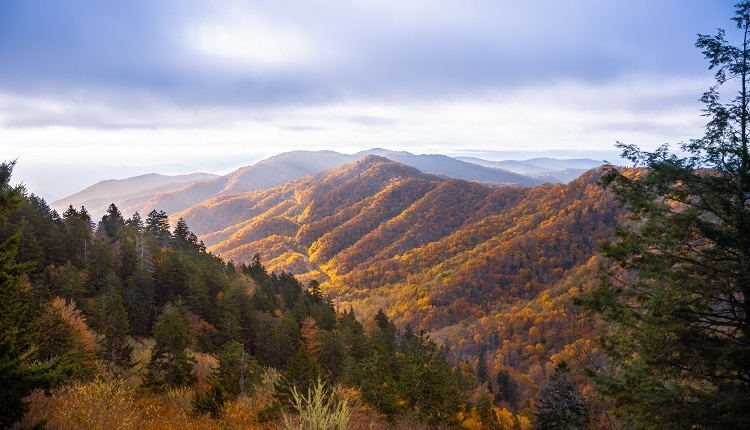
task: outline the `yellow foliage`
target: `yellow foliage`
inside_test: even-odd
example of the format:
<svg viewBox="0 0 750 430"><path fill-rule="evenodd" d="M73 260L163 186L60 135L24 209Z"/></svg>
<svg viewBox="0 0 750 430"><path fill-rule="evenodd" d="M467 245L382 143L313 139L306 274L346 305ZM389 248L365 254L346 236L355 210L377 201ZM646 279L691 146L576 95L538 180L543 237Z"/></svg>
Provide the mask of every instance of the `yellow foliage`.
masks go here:
<svg viewBox="0 0 750 430"><path fill-rule="evenodd" d="M67 388L60 390L49 397L38 391L32 396L31 408L25 419L26 426L42 420L47 420L47 428L52 430L57 429L103 430L114 429L139 429L142 411L135 400L135 393L125 385L123 381L113 380L96 380L86 383L77 383Z"/></svg>

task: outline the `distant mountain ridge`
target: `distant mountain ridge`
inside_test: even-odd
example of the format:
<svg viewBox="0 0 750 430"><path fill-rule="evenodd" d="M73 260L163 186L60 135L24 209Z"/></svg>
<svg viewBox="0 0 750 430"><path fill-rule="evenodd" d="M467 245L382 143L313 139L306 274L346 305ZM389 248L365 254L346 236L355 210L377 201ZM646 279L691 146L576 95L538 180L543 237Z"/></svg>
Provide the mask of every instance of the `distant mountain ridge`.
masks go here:
<svg viewBox="0 0 750 430"><path fill-rule="evenodd" d="M460 160L488 167L502 169L539 179L547 179L548 182L562 182L567 183L576 178L586 171L597 167L605 163L604 162L588 158L560 159L547 157L541 157L524 160L515 160L489 161L474 157L456 157Z"/></svg>
<svg viewBox="0 0 750 430"><path fill-rule="evenodd" d="M76 207L85 206L95 219L103 214L110 203L115 203L126 216L136 212L146 214L154 209L163 210L169 214L177 213L218 196L223 196L271 188L302 177L356 161L366 155L378 155L418 169L423 172L494 185L515 185L533 186L548 182L567 182L580 175L584 171L579 165L595 166L601 163L588 159L573 160L535 159L536 166L529 161L505 162L496 162L472 158L459 159L441 155L417 155L406 152L377 148L355 154L343 154L332 151L294 151L280 154L222 176L199 174L171 177L155 174L120 180L102 181L80 192L53 202L51 207L61 212L70 205ZM555 170L555 168L572 165L573 169Z"/></svg>
<svg viewBox="0 0 750 430"><path fill-rule="evenodd" d="M217 177L217 175L201 172L183 175L165 175L154 173L146 174L124 179L112 179L101 181L74 194L55 201L49 205L62 213L70 204L77 208L84 205L90 213L103 213L114 200L120 201L140 195L167 192L182 188L192 183L205 180L209 180Z"/></svg>

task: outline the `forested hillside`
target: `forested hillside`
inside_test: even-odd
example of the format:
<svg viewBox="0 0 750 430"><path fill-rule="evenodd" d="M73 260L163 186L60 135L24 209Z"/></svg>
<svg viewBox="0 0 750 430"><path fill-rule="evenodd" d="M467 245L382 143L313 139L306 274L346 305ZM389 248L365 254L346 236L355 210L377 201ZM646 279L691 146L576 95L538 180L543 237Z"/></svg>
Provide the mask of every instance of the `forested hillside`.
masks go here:
<svg viewBox="0 0 750 430"><path fill-rule="evenodd" d="M341 408L350 428L368 428L419 423L470 428L528 428L534 418L534 402L562 360L571 363L566 379L575 381L577 399L587 405L586 419L602 427L602 407L582 366L601 359L592 344L592 325L574 312L571 300L596 277L595 236L606 236L615 213L610 201L595 184L596 171L569 185L493 188L474 183L422 174L416 169L372 155L357 162L264 191L221 197L170 218L163 210L125 218L113 203L98 223L82 208L69 207L61 216L35 195L5 186L5 192L21 196L0 227L0 235L18 273L17 292L3 304L23 310L16 321L32 321L18 346L3 357L30 380L8 397L30 403L25 423L47 420L51 428L69 428L76 420L131 419L137 428L209 427L272 428L289 419L304 420L305 414L293 394L317 387L333 408ZM21 403L6 403L7 423L20 417ZM53 389L51 398L35 388Z"/></svg>
<svg viewBox="0 0 750 430"><path fill-rule="evenodd" d="M382 308L398 327L422 328L449 347L453 361L467 360L476 366L480 356L485 358L491 377L508 372L519 390L521 403L525 408L553 371L552 363L564 358L575 364L600 365L601 357L595 347L593 325L575 310L571 301L597 281L599 241L610 239L618 210L613 198L596 183L600 173L592 170L569 184L552 184L529 188L511 186L491 187L465 181L431 176L383 158L368 156L357 162L264 191L217 198L179 214L199 231L211 251L229 260L245 262L258 252L271 271L295 273L300 279L317 281L340 309L352 308L366 319Z"/></svg>

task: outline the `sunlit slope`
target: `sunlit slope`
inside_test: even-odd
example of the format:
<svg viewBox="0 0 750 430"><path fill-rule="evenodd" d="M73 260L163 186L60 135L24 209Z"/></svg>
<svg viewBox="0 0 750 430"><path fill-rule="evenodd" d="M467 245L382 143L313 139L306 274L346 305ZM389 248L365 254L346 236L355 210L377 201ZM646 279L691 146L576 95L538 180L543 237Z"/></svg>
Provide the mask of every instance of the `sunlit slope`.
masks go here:
<svg viewBox="0 0 750 430"><path fill-rule="evenodd" d="M426 175L411 167L376 156L366 156L360 160L266 190L216 197L173 216L183 217L214 253L237 263L247 262L257 252L271 270L316 278L324 283L328 291L344 303L366 300L374 306L382 304L387 307L402 299L406 302L417 296L429 299L429 306L422 308L412 302L411 307L424 313L423 321L431 322L434 312L430 306L443 307L463 297L471 312L487 312L486 301L513 297L530 297L558 281L595 254L598 240L610 235L616 211L614 203L596 183L597 171L591 171L569 184L544 185L530 188L515 186L491 187L472 182ZM411 297L401 297L405 291L423 291Z"/></svg>

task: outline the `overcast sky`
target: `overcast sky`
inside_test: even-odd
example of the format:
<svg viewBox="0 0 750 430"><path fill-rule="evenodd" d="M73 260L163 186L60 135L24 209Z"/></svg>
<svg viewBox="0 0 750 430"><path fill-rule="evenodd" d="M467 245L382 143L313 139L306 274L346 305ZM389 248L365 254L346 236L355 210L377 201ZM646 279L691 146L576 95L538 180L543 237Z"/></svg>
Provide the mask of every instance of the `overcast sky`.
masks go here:
<svg viewBox="0 0 750 430"><path fill-rule="evenodd" d="M196 0L26 0L0 2L0 160L18 159L16 173L31 189L39 180L40 165L84 165L101 177L119 177L156 170L166 174L199 171L223 173L277 153L297 149L331 149L348 153L376 147L420 153L471 154L497 159L541 155L606 157L617 140L650 148L702 136L699 97L714 81L695 42L697 34L715 34L719 26L731 32L734 0L349 0L200 1ZM82 168L66 178L46 178L61 183L89 177Z"/></svg>

